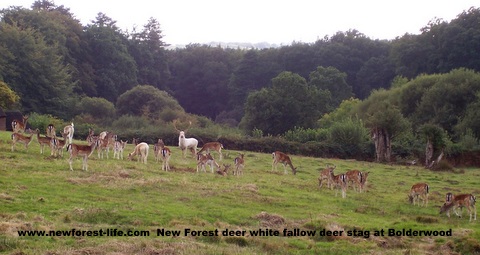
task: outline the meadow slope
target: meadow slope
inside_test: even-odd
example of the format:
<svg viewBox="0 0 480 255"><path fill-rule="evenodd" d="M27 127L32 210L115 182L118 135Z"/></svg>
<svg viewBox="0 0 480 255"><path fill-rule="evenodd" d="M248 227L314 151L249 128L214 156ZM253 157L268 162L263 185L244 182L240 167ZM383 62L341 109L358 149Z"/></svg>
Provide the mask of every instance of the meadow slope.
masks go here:
<svg viewBox="0 0 480 255"><path fill-rule="evenodd" d="M446 192L480 194L479 169L457 169L453 172L434 172L418 167L390 165L344 160L292 156L293 164L298 167L298 174L283 174L283 166L279 164L277 173L271 170L271 155L245 151L245 167L243 176L222 176L210 173L196 173L196 161L190 156L183 160L177 145L168 145L172 149L171 172L161 171L161 163L155 163L151 146L147 165L126 160L126 155L134 149L132 144L127 145L123 160L115 160L111 151L109 159L98 159L96 152L88 159L88 172L81 171L81 159L76 159L73 165L74 171L69 171L67 152L60 158L51 157L49 148L43 156L35 137L27 152L20 144L12 153L10 132L0 132L0 254L321 254L471 254L480 253L480 220L469 222L465 208L461 219L438 214ZM344 200L336 191L318 187L319 172L327 164L335 164L337 174L353 169L370 172L366 193L358 193L349 189ZM415 182L427 182L430 186L429 205L425 207L411 206L406 198L410 188ZM388 236L388 229L424 231L452 231L451 237ZM73 229L84 231L83 236L19 236L19 231L69 231ZM233 159L241 152L225 149L222 163L233 164ZM284 229L291 231L316 231L314 236L283 236ZM87 236L88 231L109 230L110 236ZM136 234L149 233L149 236L113 236L112 231ZM236 230L239 236L222 236L222 230ZM343 231L341 236L323 236L324 231ZM176 233L180 236L158 236L158 233ZM346 231L355 231L357 236L348 236ZM253 236L260 230L264 231L262 236ZM217 229L218 236L201 236L214 234ZM280 236L273 236L277 230Z"/></svg>

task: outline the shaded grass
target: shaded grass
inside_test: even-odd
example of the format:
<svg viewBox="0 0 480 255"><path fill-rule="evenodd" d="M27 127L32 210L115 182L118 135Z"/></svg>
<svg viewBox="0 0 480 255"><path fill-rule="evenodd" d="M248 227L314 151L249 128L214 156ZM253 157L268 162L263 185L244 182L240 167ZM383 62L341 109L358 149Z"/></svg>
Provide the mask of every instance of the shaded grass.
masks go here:
<svg viewBox="0 0 480 255"><path fill-rule="evenodd" d="M195 159L183 159L175 145L170 146L173 152L170 164L174 171L168 172L161 171L161 164L154 162L151 150L148 165L139 164L135 161L97 159L95 152L89 160L89 172L81 172L81 160L75 159L73 172L68 170L68 153L62 159L39 154L39 147L35 139L27 152L19 146L17 151L10 152L10 132L0 132L0 209L0 240L5 240L4 245L0 244L0 252L33 254L44 253L77 254L133 253L142 254L319 254L373 253L390 254L409 253L420 254L448 249L466 254L477 249L480 228L477 222L469 223L468 219L448 218L438 213L446 192L479 194L478 169L449 172L433 172L414 167L392 166L363 162L291 156L299 171L297 175L283 174L283 166L279 165L276 172L271 170L271 155L249 152L245 156L246 162L243 176L222 176L209 173L196 173ZM440 238L408 237L355 237L333 238L317 236L313 238L301 237L255 237L251 236L227 237L156 237L105 237L101 238L75 237L17 237L16 230L59 230L73 228L89 230L110 228L148 230L155 234L158 227L182 231L186 228L201 230L225 229L252 230L262 228L285 229L325 229L378 231L385 229L445 230L450 228L454 229L454 238ZM356 193L349 189L346 200L334 191L318 187L317 175L326 163L335 164L337 174L352 168L370 172L366 193ZM421 181L429 182L431 192L428 208L408 205L407 194L412 184ZM229 150L223 162L230 163L239 152ZM133 150L133 145L127 145L125 155ZM425 244L416 245L420 239Z"/></svg>

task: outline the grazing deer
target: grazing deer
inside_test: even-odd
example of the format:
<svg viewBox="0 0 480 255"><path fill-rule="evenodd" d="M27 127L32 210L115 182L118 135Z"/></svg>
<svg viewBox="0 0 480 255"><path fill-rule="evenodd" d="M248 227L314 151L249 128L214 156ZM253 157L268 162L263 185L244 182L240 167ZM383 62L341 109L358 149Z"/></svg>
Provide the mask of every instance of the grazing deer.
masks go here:
<svg viewBox="0 0 480 255"><path fill-rule="evenodd" d="M160 149L160 157L162 161L162 170L167 171L171 170L170 169L169 162L171 154L171 150L167 147L164 146L164 147Z"/></svg>
<svg viewBox="0 0 480 255"><path fill-rule="evenodd" d="M320 189L323 185L324 181L328 182L327 183L327 188L331 189L334 187L333 182L334 170L336 167L335 165L330 167L327 164L326 168L320 172L320 176L318 179Z"/></svg>
<svg viewBox="0 0 480 255"><path fill-rule="evenodd" d="M298 169L294 167L289 156L288 155L284 153L279 151L276 151L272 153L273 162L272 163L272 171L274 171L274 167L276 172L277 170L277 165L278 163L282 163L284 167L284 174L286 174L286 165L288 164L291 168L294 175L296 174L297 170Z"/></svg>
<svg viewBox="0 0 480 255"><path fill-rule="evenodd" d="M165 145L162 139L158 139L157 143L155 144L154 145L154 150L155 162L158 162L161 157L161 149L165 147Z"/></svg>
<svg viewBox="0 0 480 255"><path fill-rule="evenodd" d="M114 148L114 155L113 157L117 159L122 159L123 161L123 152L126 146L127 142L128 141L119 140L121 141L115 141Z"/></svg>
<svg viewBox="0 0 480 255"><path fill-rule="evenodd" d="M200 168L204 171L202 172L206 172L206 165L210 165L211 170L212 174L214 172L213 167L214 169L214 163L217 167L218 168L219 166L217 162L216 162L210 153L206 153L208 154L197 154L197 172L199 172L199 168Z"/></svg>
<svg viewBox="0 0 480 255"><path fill-rule="evenodd" d="M185 138L185 132L189 129L183 130L178 130L176 126L176 121L178 120L174 120L173 124L176 131L179 132L179 147L182 151L183 157L184 159L186 156L186 150L188 149L192 152L194 159L197 154L197 152L198 140L194 138ZM188 123L190 123L189 127L192 125L191 121Z"/></svg>
<svg viewBox="0 0 480 255"><path fill-rule="evenodd" d="M47 136L45 137L41 137L40 134L40 130L38 129L37 128L35 132L37 136L37 140L40 146L40 153L43 154L44 150L44 146L46 146L50 147L52 153L53 148L51 144L51 142L52 138Z"/></svg>
<svg viewBox="0 0 480 255"><path fill-rule="evenodd" d="M63 150L65 147L68 140L67 135L68 134L62 133L63 140L60 140L56 137L52 138L51 141L51 149L52 147L51 155L57 157L55 156L61 155L63 158ZM94 140L92 143L95 142ZM91 144L90 142L89 144Z"/></svg>
<svg viewBox="0 0 480 255"><path fill-rule="evenodd" d="M354 190L356 191L356 187L358 187L358 190L360 193L363 192L366 182L369 172L361 172L358 170L349 170L351 171L347 171L346 173L348 180L348 184L351 184Z"/></svg>
<svg viewBox="0 0 480 255"><path fill-rule="evenodd" d="M423 206L428 206L428 201L429 185L426 183L416 183L418 184L414 184L411 188L409 196L408 194L409 202L415 206L415 202L417 199L417 203L420 207L420 203L419 201L421 198L423 202Z"/></svg>
<svg viewBox="0 0 480 255"><path fill-rule="evenodd" d="M476 198L474 195L470 194L462 194L454 196L450 193L450 202L446 202L441 208L440 210L440 214L446 212L447 216L450 217L450 212L452 209L454 213L459 217L462 215L457 212L458 207L459 208L466 207L469 212L470 217L469 220L470 222L472 219L472 214L473 212L474 220L476 220L476 217L477 213L475 204L476 202Z"/></svg>
<svg viewBox="0 0 480 255"><path fill-rule="evenodd" d="M11 137L12 139L12 148L11 146L12 153L15 149L16 142L17 143L21 143L25 145L26 150L28 150L28 146L32 141L34 136L32 132L30 136L26 136L18 133L13 133Z"/></svg>
<svg viewBox="0 0 480 255"><path fill-rule="evenodd" d="M27 124L27 123L29 116L22 116L22 120L18 120L16 119L12 121L11 126L12 124L12 129L13 133L18 133L23 132L24 134Z"/></svg>
<svg viewBox="0 0 480 255"><path fill-rule="evenodd" d="M211 150L215 151L219 154L220 162L223 158L223 156L221 151L224 147L223 146L220 142L207 142L209 143L205 143L204 145L198 153L201 153L205 151L205 152L210 153Z"/></svg>
<svg viewBox="0 0 480 255"><path fill-rule="evenodd" d="M64 135L65 133L68 139L68 143L71 144L73 140L74 130L74 126L73 121L71 124L64 127L63 131Z"/></svg>
<svg viewBox="0 0 480 255"><path fill-rule="evenodd" d="M333 175L333 171L332 173L332 177L333 185L335 188L335 196L337 196L338 189L340 189L342 192L342 198L346 198L346 194L348 183L348 178L346 174Z"/></svg>
<svg viewBox="0 0 480 255"><path fill-rule="evenodd" d="M244 161L244 155L243 153L234 159L234 161L235 169L233 173L233 175L238 175L236 176L243 175Z"/></svg>
<svg viewBox="0 0 480 255"><path fill-rule="evenodd" d="M78 155L79 156L83 158L82 163L82 170L84 171L88 171L88 166L87 164L88 158L94 151L97 144L95 141L94 143L93 143L89 145L81 145L70 143L68 144L67 149L70 153L69 163L70 169L72 172L73 170L72 164L74 157L75 159Z"/></svg>
<svg viewBox="0 0 480 255"><path fill-rule="evenodd" d="M56 133L55 126L53 124L49 124L47 127L46 133L47 132L46 136L50 138L52 138L56 137Z"/></svg>
<svg viewBox="0 0 480 255"><path fill-rule="evenodd" d="M128 154L128 159L131 160L137 155L139 155L138 159L136 160L139 162L141 161L142 163L147 164L147 160L149 151L149 146L147 143L143 142L142 142L135 146L134 151Z"/></svg>
<svg viewBox="0 0 480 255"><path fill-rule="evenodd" d="M232 166L229 164L223 164L224 169L222 170L219 166L217 169L216 173L223 176L227 176L228 174L228 169Z"/></svg>

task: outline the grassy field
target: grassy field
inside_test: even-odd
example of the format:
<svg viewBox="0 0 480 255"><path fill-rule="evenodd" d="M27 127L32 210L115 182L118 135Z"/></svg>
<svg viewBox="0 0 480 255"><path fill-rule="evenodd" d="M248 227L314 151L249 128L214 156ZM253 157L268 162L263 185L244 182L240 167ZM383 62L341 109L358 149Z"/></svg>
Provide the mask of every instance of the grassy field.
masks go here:
<svg viewBox="0 0 480 255"><path fill-rule="evenodd" d="M210 173L196 173L196 161L190 157L182 159L178 148L172 144L171 172L161 171L161 163L155 163L152 145L147 166L133 161L112 159L112 151L109 159L98 159L95 152L88 160L88 172L81 171L81 159L74 160L74 171L69 171L67 152L62 159L50 157L50 150L44 155L40 155L40 148L35 137L28 150L18 144L16 152L11 152L11 132L0 132L0 254L7 254L401 254L480 254L480 220L469 222L465 208L461 219L438 214L446 192L480 194L480 169L457 169L453 172L433 172L422 168L379 164L364 162L292 156L293 164L298 167L298 175L283 174L283 166L279 165L277 173L271 171L271 155L244 151L246 164L243 176L222 176ZM370 172L367 193L357 193L349 188L345 199L335 195L335 191L318 187L317 176L327 163L336 165L336 174L352 169ZM407 195L411 186L417 182L426 182L431 186L428 208L408 204ZM19 236L18 230L45 231L72 231L109 231L109 236L85 236L47 236ZM423 236L388 236L388 229L426 231L452 231L452 236L427 237ZM291 231L315 231L314 236L284 236L284 229ZM241 152L225 149L223 163L233 164L233 159ZM149 236L113 236L113 231L135 234L149 234ZM340 236L326 236L324 231L343 231ZM178 236L157 236L163 228L165 234L178 232ZM238 236L224 236L222 231L237 231ZM133 150L133 145L127 145L124 157ZM261 229L263 236L254 236Z"/></svg>

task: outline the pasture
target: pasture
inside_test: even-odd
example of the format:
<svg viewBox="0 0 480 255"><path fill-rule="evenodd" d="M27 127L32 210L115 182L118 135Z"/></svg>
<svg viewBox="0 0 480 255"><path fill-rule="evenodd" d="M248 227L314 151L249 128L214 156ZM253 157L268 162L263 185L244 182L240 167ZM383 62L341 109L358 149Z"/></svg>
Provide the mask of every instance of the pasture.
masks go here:
<svg viewBox="0 0 480 255"><path fill-rule="evenodd" d="M463 218L438 214L447 192L480 194L480 169L457 169L453 172L433 172L419 167L390 165L344 160L290 156L298 172L294 176L287 166L287 174L283 175L283 166L279 163L277 172L272 172L272 155L245 151L245 167L242 176L212 174L207 166L207 173L196 173L196 160L189 155L184 160L176 144L167 144L173 152L170 160L171 172L161 171L161 162L155 163L152 144L147 165L126 160L128 153L133 151L133 145L128 143L123 160L113 159L113 151L108 159L98 159L96 152L88 159L88 172L82 171L82 161L78 157L73 163L74 172L69 170L67 151L59 158L51 157L49 148L42 156L36 137L27 150L18 144L15 152L11 152L11 132L0 132L0 254L7 254L403 254L472 254L480 252L480 220L469 222L467 211L463 209ZM324 169L327 164L334 164L336 174L352 169L370 172L366 192L358 193L348 188L346 199L342 199L340 192L318 187L319 171ZM136 233L149 232L149 236L70 236L19 236L18 231L69 231L73 229L83 231L109 230ZM428 207L413 206L408 203L407 196L412 184L426 181L430 187ZM423 236L388 236L388 229L424 231L452 231L452 236L427 237ZM233 159L242 152L225 149L222 164L233 164ZM340 236L326 235L326 231L343 231ZM179 230L179 236L158 236L159 231L165 235ZM315 236L298 236L307 231L315 231ZM222 236L222 230L234 231L232 236ZM297 236L283 237L284 229ZM357 236L348 236L346 231L355 232ZM264 231L262 236L253 236L260 230ZM373 236L384 229L384 235ZM211 235L217 230L219 235Z"/></svg>

